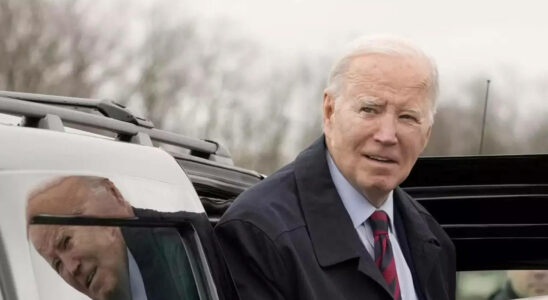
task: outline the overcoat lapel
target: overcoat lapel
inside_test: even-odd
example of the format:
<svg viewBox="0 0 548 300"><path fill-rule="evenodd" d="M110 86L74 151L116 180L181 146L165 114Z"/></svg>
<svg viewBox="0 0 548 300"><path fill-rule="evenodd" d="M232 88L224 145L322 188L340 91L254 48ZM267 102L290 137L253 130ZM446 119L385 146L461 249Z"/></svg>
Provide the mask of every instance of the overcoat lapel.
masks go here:
<svg viewBox="0 0 548 300"><path fill-rule="evenodd" d="M357 270L384 288L388 296L392 297L379 269L374 263L361 241L342 202L331 177L326 158L324 137L322 136L298 156L295 163L295 174L300 203L310 236L317 260L320 266L327 267L358 258Z"/></svg>
<svg viewBox="0 0 548 300"><path fill-rule="evenodd" d="M412 259L414 264L420 288L427 300L436 300L429 292L428 285L431 273L435 265L438 263L436 258L440 255L441 248L440 244L420 214L412 199L400 188L397 187L394 193L394 200L400 209L403 224L405 228Z"/></svg>

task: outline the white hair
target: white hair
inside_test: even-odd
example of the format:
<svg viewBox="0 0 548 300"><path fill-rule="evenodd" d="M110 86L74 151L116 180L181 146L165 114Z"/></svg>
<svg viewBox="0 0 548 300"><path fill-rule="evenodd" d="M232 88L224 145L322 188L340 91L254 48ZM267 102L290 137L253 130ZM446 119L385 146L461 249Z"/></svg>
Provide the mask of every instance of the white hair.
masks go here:
<svg viewBox="0 0 548 300"><path fill-rule="evenodd" d="M431 104L429 116L429 120L432 124L436 109L436 101L439 87L437 66L433 59L427 55L420 49L404 39L387 36L372 36L359 38L350 43L345 50L334 63L328 77L326 90L337 98L342 94L346 72L347 72L351 61L356 57L369 54L383 54L393 56L403 56L425 61L429 68L430 73L428 85L427 85L430 104Z"/></svg>

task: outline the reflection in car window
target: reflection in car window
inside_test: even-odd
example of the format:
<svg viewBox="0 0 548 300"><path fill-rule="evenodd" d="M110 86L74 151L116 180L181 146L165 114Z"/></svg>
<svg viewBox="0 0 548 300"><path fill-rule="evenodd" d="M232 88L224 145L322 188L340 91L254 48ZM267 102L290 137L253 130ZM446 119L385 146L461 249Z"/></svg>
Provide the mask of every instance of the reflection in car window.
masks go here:
<svg viewBox="0 0 548 300"><path fill-rule="evenodd" d="M510 270L506 271L460 272L458 276L457 289L458 295L457 300L503 300L518 299L542 296L548 296L548 270Z"/></svg>
<svg viewBox="0 0 548 300"><path fill-rule="evenodd" d="M150 228L85 226L31 225L29 231L30 240L38 252L66 283L92 299L115 299L119 300L130 299L199 299L195 278L186 250L180 235L174 228ZM56 293L52 290L47 292Z"/></svg>
<svg viewBox="0 0 548 300"><path fill-rule="evenodd" d="M54 225L29 225L28 236L31 244L38 253L64 281L78 291L92 299L108 300L143 299L198 299L198 291L195 278L191 264L195 265L188 256L188 237L183 238L176 229L170 228ZM131 206L112 181L105 177L91 176L62 176L43 183L29 192L26 209L27 224L31 224L31 219L39 215L89 216L93 217L126 219L171 217L183 220L193 212L163 213Z"/></svg>

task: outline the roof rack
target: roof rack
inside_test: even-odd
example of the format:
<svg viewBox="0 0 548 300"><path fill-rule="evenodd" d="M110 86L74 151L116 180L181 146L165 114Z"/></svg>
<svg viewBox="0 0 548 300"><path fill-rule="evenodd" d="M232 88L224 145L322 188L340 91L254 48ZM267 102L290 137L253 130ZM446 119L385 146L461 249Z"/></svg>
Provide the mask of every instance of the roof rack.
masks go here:
<svg viewBox="0 0 548 300"><path fill-rule="evenodd" d="M233 165L229 151L220 144L209 140L201 140L162 130L156 129L151 121L134 115L124 106L113 101L106 100L55 96L5 91L0 91L0 112L10 114L23 116L21 126L39 128L58 131L64 131L64 122L116 133L116 140L148 146L154 146L152 141L154 141L188 149L192 155L228 165Z"/></svg>

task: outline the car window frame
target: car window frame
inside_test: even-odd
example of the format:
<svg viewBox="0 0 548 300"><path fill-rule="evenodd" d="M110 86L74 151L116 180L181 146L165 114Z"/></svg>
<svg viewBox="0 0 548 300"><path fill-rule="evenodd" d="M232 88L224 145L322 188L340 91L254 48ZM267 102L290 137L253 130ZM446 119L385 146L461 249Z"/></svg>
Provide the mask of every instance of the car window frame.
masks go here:
<svg viewBox="0 0 548 300"><path fill-rule="evenodd" d="M182 245L187 253L192 273L196 286L198 292L199 300L218 300L220 299L217 287L213 278L212 271L198 234L198 230L191 220L180 220L152 217L126 218L108 218L85 216L74 216L58 215L40 214L34 217L29 221L30 226L35 225L54 225L77 226L94 226L117 227L165 228L171 228L177 231Z"/></svg>

